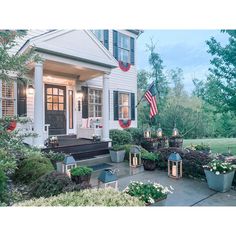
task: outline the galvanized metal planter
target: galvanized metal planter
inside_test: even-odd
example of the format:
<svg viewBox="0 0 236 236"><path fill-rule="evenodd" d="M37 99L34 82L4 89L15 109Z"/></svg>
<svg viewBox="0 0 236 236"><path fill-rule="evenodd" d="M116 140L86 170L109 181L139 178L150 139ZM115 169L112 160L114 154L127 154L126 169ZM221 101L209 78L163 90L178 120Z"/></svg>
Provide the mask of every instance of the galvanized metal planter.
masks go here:
<svg viewBox="0 0 236 236"><path fill-rule="evenodd" d="M126 150L113 151L115 150L110 150L111 161L113 162L120 163L118 162L122 162L124 161L125 151Z"/></svg>
<svg viewBox="0 0 236 236"><path fill-rule="evenodd" d="M234 170L230 172L229 173L216 175L216 174L208 170L204 169L204 170L206 177L209 188L219 192L225 192L230 190L234 176L235 172L235 170Z"/></svg>

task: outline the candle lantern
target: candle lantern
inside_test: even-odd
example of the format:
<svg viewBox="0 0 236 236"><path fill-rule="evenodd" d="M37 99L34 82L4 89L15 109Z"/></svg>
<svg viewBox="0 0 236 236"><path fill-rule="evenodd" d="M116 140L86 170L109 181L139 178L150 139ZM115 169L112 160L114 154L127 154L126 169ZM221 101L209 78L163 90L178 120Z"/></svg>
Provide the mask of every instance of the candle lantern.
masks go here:
<svg viewBox="0 0 236 236"><path fill-rule="evenodd" d="M176 129L176 124L175 124L173 129L172 136L175 137L179 135L179 132L177 128Z"/></svg>
<svg viewBox="0 0 236 236"><path fill-rule="evenodd" d="M135 145L131 147L129 154L129 163L130 167L137 167L142 165L141 156L141 148L138 146Z"/></svg>
<svg viewBox="0 0 236 236"><path fill-rule="evenodd" d="M98 178L98 188L102 187L101 186L101 182L102 183L104 184L104 188L111 187L113 183L114 185L114 187L117 191L118 189L118 179L116 173L119 170L115 169L116 170L108 169L104 169L100 174Z"/></svg>
<svg viewBox="0 0 236 236"><path fill-rule="evenodd" d="M70 177L70 170L75 167L77 166L76 162L73 156L66 156L63 161L62 166L62 172L66 174Z"/></svg>
<svg viewBox="0 0 236 236"><path fill-rule="evenodd" d="M159 123L159 128L157 130L157 137L161 138L162 136L163 135L162 130L160 126L160 125Z"/></svg>
<svg viewBox="0 0 236 236"><path fill-rule="evenodd" d="M151 138L151 129L148 127L144 132L144 138Z"/></svg>
<svg viewBox="0 0 236 236"><path fill-rule="evenodd" d="M175 153L171 153L168 159L168 176L172 178L178 179L182 177L182 159L180 155L178 153L174 152Z"/></svg>

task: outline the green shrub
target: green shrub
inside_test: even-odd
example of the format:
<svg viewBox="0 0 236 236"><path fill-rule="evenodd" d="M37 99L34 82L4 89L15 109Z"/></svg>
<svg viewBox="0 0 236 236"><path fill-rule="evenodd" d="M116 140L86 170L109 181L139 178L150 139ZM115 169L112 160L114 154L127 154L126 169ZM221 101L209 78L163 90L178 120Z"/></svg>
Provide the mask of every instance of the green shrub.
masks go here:
<svg viewBox="0 0 236 236"><path fill-rule="evenodd" d="M26 184L32 183L33 182L40 177L45 174L50 172L54 170L53 166L49 159L46 158L42 156L35 156L37 157L33 157L22 160L19 164L18 168L15 173L14 178L15 181L18 182Z"/></svg>
<svg viewBox="0 0 236 236"><path fill-rule="evenodd" d="M58 162L62 162L64 159L66 155L67 154L54 152L50 150L47 154L46 152L42 154L47 158L50 159L50 160L52 163L55 169L56 169L56 163Z"/></svg>
<svg viewBox="0 0 236 236"><path fill-rule="evenodd" d="M158 154L153 153L149 152L145 152L142 156L142 158L155 161L156 159L157 161L157 156Z"/></svg>
<svg viewBox="0 0 236 236"><path fill-rule="evenodd" d="M14 156L9 155L9 153L5 150L1 148L0 149L0 167L5 173L9 173L9 174L14 172L17 166L16 159Z"/></svg>
<svg viewBox="0 0 236 236"><path fill-rule="evenodd" d="M73 185L74 185L70 179L66 174L55 171L53 171L42 176L32 183L30 187L30 196L33 197L39 198L40 197L48 197L57 195L65 191L66 188L68 191L68 186ZM71 188L71 189L75 190L72 188Z"/></svg>
<svg viewBox="0 0 236 236"><path fill-rule="evenodd" d="M125 150L125 146L123 145L113 145L112 150L114 151L118 151Z"/></svg>
<svg viewBox="0 0 236 236"><path fill-rule="evenodd" d="M93 169L85 166L77 166L79 167L75 167L71 169L71 176L82 176L87 175L92 173Z"/></svg>
<svg viewBox="0 0 236 236"><path fill-rule="evenodd" d="M3 170L1 168L0 170L0 206L7 201L7 178Z"/></svg>
<svg viewBox="0 0 236 236"><path fill-rule="evenodd" d="M110 137L112 140L112 145L120 145L131 144L132 142L132 137L130 133L124 130L112 129L114 130L110 130Z"/></svg>
<svg viewBox="0 0 236 236"><path fill-rule="evenodd" d="M125 151L126 151L125 155L125 159L128 160L129 158L129 154L130 150L133 145L131 144L126 144L128 145L123 145ZM140 146L139 146L141 149L141 156L146 155L144 154L149 153L147 150Z"/></svg>
<svg viewBox="0 0 236 236"><path fill-rule="evenodd" d="M129 128L125 130L130 133L132 137L133 144L140 145L143 139L143 133L142 129L136 128Z"/></svg>
<svg viewBox="0 0 236 236"><path fill-rule="evenodd" d="M141 201L137 198L129 195L123 192L117 191L111 188L107 188L105 189L90 189L77 192L64 193L57 196L50 197L48 198L44 198L34 199L16 204L15 206L144 206L144 202Z"/></svg>

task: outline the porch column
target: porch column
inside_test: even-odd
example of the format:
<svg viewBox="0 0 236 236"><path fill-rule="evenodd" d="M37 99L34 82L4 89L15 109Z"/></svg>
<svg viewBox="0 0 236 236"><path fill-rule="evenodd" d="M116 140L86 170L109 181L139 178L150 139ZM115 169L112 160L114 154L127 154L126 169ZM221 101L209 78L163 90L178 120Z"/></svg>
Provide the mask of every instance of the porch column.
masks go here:
<svg viewBox="0 0 236 236"><path fill-rule="evenodd" d="M44 102L43 95L43 63L41 62L35 64L34 79L35 92L34 95L34 132L38 134L38 138L37 136L34 140L34 145L40 147L44 146L44 107L43 100Z"/></svg>
<svg viewBox="0 0 236 236"><path fill-rule="evenodd" d="M109 74L104 74L103 77L103 98L102 111L103 123L102 136L102 140L105 141L110 141L109 134L109 100L109 95L108 97L109 89Z"/></svg>

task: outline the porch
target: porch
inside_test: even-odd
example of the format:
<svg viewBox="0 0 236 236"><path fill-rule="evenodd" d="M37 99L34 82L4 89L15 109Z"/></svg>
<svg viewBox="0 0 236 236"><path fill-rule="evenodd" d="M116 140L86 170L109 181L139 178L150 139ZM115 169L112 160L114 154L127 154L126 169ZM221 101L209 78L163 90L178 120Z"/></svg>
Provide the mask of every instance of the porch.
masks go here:
<svg viewBox="0 0 236 236"><path fill-rule="evenodd" d="M96 38L91 32L84 30L79 31L73 30L68 31L54 31L39 37L31 39L21 48L21 54L33 45L36 51L42 59L42 61L29 65L29 76L32 80L33 92L28 89L27 98L27 116L33 120L31 124L33 131L39 135L33 140L32 145L40 147L44 146L45 139L51 136L68 135L74 135L78 138L92 139L93 135L101 136L102 141L109 141L109 99L108 95L109 87L109 77L111 70L117 66L117 62L109 52ZM101 111L91 115L84 104L88 103L88 89L91 84L91 80L95 81L92 85L97 89L101 91L100 104Z"/></svg>

